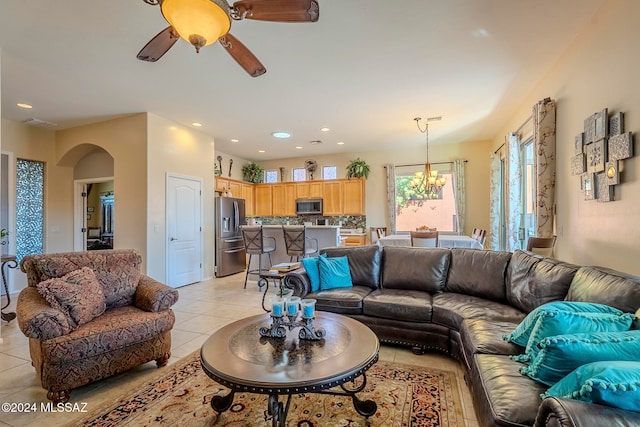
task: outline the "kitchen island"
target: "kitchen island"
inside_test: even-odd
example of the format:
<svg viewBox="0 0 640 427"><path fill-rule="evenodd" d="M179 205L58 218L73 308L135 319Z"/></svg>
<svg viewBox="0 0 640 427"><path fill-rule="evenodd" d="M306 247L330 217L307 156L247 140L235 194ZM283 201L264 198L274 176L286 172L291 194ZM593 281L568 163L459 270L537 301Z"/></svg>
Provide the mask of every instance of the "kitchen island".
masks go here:
<svg viewBox="0 0 640 427"><path fill-rule="evenodd" d="M340 227L336 225L328 225L324 226L306 226L306 237L313 239L317 239L319 250L328 247L340 246ZM271 259L273 264L291 261L289 255L287 255L282 226L278 225L263 225L263 237L275 237L276 249L271 255ZM258 269L258 256L253 256L251 262L250 269ZM268 257L263 258L263 269L269 269ZM257 281L257 275L250 275L249 279L253 281Z"/></svg>

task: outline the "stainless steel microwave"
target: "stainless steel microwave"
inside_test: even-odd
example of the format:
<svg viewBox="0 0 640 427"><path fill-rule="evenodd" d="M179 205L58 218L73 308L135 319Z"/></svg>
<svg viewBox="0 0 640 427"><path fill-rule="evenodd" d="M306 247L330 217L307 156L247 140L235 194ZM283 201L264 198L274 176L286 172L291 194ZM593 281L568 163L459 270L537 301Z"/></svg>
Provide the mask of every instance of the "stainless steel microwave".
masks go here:
<svg viewBox="0 0 640 427"><path fill-rule="evenodd" d="M296 199L296 215L308 215L312 214L317 215L323 215L323 200L320 198L306 198L304 199Z"/></svg>

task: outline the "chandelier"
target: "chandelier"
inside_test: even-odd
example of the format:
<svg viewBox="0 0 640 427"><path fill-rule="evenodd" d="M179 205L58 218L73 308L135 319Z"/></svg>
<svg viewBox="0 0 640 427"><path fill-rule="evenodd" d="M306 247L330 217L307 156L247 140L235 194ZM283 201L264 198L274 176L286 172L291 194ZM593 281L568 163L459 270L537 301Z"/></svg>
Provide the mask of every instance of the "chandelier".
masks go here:
<svg viewBox="0 0 640 427"><path fill-rule="evenodd" d="M416 172L409 184L422 198L435 199L441 198L441 189L446 183L446 178L438 174L438 170L432 169L429 160L429 145L428 125L430 121L436 121L442 119L439 115L438 117L431 117L426 119L425 128L424 130L421 129L420 124L421 117L414 118L417 126L420 132L426 134L427 157L424 172Z"/></svg>

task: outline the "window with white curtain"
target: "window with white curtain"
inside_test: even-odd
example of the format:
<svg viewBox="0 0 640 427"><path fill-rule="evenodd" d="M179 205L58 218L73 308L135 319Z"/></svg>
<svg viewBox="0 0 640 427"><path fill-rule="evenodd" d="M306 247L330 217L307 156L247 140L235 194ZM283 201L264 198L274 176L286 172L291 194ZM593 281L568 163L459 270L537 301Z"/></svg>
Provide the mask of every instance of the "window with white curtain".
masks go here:
<svg viewBox="0 0 640 427"><path fill-rule="evenodd" d="M295 182L306 181L307 179L307 172L305 168L293 168L292 171L292 180Z"/></svg>
<svg viewBox="0 0 640 427"><path fill-rule="evenodd" d="M264 182L267 183L274 183L278 182L278 171L276 170L265 170L264 173Z"/></svg>
<svg viewBox="0 0 640 427"><path fill-rule="evenodd" d="M450 163L445 164L432 164L432 168L438 169L440 175L446 178L446 183L439 193L437 199L425 199L413 188L409 184L416 172L424 170L424 165L410 166L396 166L396 232L408 232L425 225L431 228L436 228L441 232L457 232L456 209L453 181L453 176Z"/></svg>
<svg viewBox="0 0 640 427"><path fill-rule="evenodd" d="M333 179L337 179L337 167L335 166L323 166L322 169L322 179L326 180Z"/></svg>

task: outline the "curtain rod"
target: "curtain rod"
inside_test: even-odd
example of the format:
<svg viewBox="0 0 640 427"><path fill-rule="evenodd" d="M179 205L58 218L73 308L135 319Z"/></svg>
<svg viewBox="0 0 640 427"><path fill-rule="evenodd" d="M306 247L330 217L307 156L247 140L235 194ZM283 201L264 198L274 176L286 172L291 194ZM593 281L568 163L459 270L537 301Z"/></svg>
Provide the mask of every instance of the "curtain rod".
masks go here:
<svg viewBox="0 0 640 427"><path fill-rule="evenodd" d="M519 132L532 120L533 116L531 115L512 133L517 133ZM504 143L494 151L494 154L497 154L498 151L505 146L505 143Z"/></svg>
<svg viewBox="0 0 640 427"><path fill-rule="evenodd" d="M399 165L395 165L395 167L401 167L420 166L424 166L425 163L423 162L424 163L412 164L407 164ZM450 161L448 162L430 162L431 165L439 165L450 164L454 164L454 162ZM469 162L468 160L464 160L465 163ZM386 164L384 167L386 168Z"/></svg>

